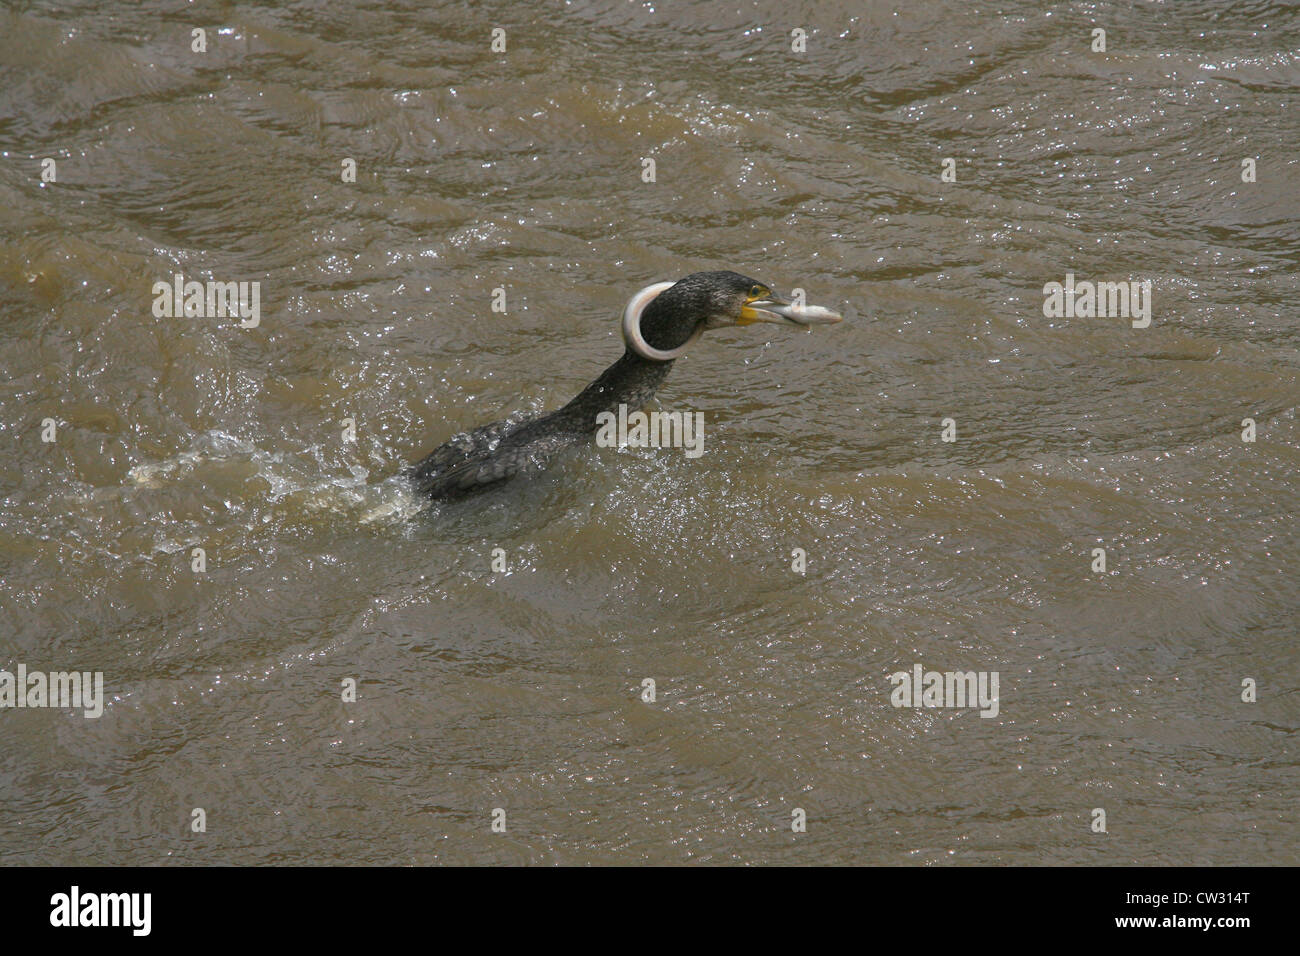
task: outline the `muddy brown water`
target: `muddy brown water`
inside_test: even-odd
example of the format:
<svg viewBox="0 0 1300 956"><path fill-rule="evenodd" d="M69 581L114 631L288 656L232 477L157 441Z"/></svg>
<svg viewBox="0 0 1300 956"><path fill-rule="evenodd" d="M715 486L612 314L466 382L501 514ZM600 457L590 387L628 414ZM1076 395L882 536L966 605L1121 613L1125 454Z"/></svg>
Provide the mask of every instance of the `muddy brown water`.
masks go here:
<svg viewBox="0 0 1300 956"><path fill-rule="evenodd" d="M68 708L0 710L0 860L9 863L675 863L1080 864L1297 862L1297 485L1300 13L1273 3L588 3L146 3L9 3L0 25L0 669L103 672L103 716ZM641 285L707 268L733 268L847 313L847 322L805 333L765 325L708 333L676 367L653 408L703 413L706 451L591 448L529 483L418 515L395 475L401 465L466 427L561 405L619 354L618 310ZM260 282L260 322L153 315L153 283L185 278ZM922 668L999 674L999 710L893 707L890 674ZM1044 285L1076 281L1151 281L1149 327L1118 316L1044 315Z"/></svg>

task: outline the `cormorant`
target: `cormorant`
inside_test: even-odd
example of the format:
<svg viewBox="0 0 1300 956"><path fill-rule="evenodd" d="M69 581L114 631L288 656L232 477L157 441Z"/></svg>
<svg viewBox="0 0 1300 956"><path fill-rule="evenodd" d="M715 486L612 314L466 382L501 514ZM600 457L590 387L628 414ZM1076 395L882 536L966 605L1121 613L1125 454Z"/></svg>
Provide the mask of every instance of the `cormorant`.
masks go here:
<svg viewBox="0 0 1300 956"><path fill-rule="evenodd" d="M565 406L553 413L519 421L500 421L454 437L411 468L409 474L418 492L434 499L451 499L471 494L542 466L562 449L590 442L598 430L597 417L601 412L616 412L620 404L639 411L651 398L670 372L674 360L706 330L763 321L798 326L841 321L839 314L817 306L800 306L774 294L769 285L728 270L693 273L674 283L665 282L647 286L631 298L623 314L623 333L627 348L621 357Z"/></svg>

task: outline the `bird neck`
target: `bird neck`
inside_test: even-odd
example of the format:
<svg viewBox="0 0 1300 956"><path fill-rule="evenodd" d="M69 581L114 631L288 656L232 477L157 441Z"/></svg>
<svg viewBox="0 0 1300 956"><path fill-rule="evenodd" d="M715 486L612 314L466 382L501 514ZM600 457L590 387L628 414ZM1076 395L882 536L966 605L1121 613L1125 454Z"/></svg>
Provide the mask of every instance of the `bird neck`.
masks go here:
<svg viewBox="0 0 1300 956"><path fill-rule="evenodd" d="M670 372L674 360L654 361L643 358L629 349L594 381L558 412L574 432L593 433L599 428L597 417L602 411L617 414L620 405L626 405L629 412L642 409L649 402ZM641 333L646 342L656 349L672 350L687 342L701 320L690 312L655 298L641 315Z"/></svg>
<svg viewBox="0 0 1300 956"><path fill-rule="evenodd" d="M644 359L628 350L614 363L559 412L572 421L574 428L594 432L600 426L595 417L603 411L616 414L620 405L626 405L629 411L640 410L650 401L671 370L673 361L656 362Z"/></svg>
<svg viewBox="0 0 1300 956"><path fill-rule="evenodd" d="M653 348L666 351L674 349L686 343L694 333L701 320L697 311L681 308L677 302L665 302L662 296L651 301L641 314L640 329L642 337Z"/></svg>

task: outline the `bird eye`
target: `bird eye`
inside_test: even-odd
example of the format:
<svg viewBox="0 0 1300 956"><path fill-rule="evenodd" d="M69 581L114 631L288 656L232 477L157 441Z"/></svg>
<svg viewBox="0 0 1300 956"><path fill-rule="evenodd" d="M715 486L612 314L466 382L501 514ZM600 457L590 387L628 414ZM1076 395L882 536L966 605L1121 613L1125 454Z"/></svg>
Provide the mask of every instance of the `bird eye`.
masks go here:
<svg viewBox="0 0 1300 956"><path fill-rule="evenodd" d="M758 299L768 294L768 290L764 287L760 285L754 285L749 292L749 297L752 299Z"/></svg>

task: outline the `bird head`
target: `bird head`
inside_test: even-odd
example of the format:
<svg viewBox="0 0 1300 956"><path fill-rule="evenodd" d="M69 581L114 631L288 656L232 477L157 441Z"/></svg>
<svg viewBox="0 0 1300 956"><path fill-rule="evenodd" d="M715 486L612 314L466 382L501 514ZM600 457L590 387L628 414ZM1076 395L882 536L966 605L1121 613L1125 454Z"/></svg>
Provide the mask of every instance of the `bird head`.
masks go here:
<svg viewBox="0 0 1300 956"><path fill-rule="evenodd" d="M677 357L705 330L767 322L801 327L839 322L843 318L838 313L821 307L798 304L778 295L765 283L732 271L710 271L691 274L674 283L657 283L641 290L630 300L624 313L623 331L628 347L643 358L664 362Z"/></svg>

